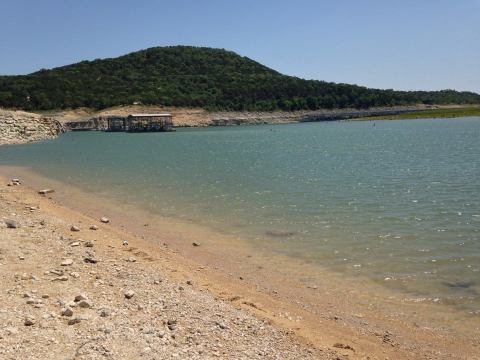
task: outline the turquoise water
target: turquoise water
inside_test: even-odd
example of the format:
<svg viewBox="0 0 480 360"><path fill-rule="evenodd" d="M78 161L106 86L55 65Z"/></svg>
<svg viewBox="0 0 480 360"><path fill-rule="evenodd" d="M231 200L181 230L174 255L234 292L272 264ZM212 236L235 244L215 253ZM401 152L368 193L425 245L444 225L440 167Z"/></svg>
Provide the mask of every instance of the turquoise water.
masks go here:
<svg viewBox="0 0 480 360"><path fill-rule="evenodd" d="M135 134L90 132L65 134L53 141L0 148L0 164L28 166L47 176L86 188L104 196L122 200L165 216L172 216L203 224L253 243L261 248L279 252L350 275L365 276L387 286L403 291L412 297L429 301L451 304L475 311L480 310L480 117L447 120L377 121L373 127L373 122L339 122L194 129L182 129L174 133Z"/></svg>

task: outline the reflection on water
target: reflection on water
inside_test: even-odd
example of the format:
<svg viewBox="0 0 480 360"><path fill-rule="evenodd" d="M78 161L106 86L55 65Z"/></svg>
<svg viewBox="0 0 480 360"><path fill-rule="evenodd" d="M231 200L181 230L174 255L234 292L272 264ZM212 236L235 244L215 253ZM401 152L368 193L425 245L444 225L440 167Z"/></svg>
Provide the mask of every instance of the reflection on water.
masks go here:
<svg viewBox="0 0 480 360"><path fill-rule="evenodd" d="M294 125L193 129L185 129L172 133L138 134L112 133L69 133L53 141L34 144L4 147L0 148L0 163L30 166L43 174L143 208L164 215L201 223L254 243L262 250L279 252L340 271L372 278L387 286L409 292L412 298L449 303L477 311L480 306L480 118L465 118L450 120L378 121L374 128L370 122L332 123L314 123Z"/></svg>

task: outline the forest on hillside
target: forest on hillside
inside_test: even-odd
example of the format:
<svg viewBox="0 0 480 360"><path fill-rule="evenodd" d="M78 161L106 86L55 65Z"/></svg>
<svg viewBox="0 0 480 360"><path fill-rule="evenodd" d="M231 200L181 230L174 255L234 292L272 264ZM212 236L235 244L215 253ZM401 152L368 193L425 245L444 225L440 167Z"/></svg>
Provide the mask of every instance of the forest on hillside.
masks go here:
<svg viewBox="0 0 480 360"><path fill-rule="evenodd" d="M348 107L361 108L384 106L423 104L480 104L480 94L450 90L436 91L402 91L371 89L361 86L303 79L284 75L250 59L222 49L182 46L150 48L115 58L81 62L48 70L44 69L28 75L0 76L0 107L19 108L27 110L41 110L86 107L100 109L112 106L136 103L184 107L199 107L211 110L252 110L259 111L344 108Z"/></svg>

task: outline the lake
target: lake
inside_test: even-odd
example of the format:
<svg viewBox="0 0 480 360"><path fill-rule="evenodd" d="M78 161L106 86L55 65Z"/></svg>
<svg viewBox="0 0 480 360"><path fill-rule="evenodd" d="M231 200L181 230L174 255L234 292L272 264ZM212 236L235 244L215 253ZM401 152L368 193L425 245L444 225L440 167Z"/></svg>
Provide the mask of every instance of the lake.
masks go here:
<svg viewBox="0 0 480 360"><path fill-rule="evenodd" d="M325 122L315 123L186 129L171 133L145 133L141 134L88 132L67 133L52 141L0 147L0 165L26 166L41 174L166 217L172 217L200 224L250 243L262 251L285 255L344 274L369 278L389 288L406 293L423 301L446 304L470 311L480 311L480 117L439 120Z"/></svg>

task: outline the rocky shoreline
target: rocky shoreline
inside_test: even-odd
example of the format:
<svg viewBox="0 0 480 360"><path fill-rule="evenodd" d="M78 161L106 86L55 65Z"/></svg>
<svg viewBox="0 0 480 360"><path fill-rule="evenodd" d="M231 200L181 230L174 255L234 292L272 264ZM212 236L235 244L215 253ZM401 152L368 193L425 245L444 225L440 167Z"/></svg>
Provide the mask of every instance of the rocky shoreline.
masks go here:
<svg viewBox="0 0 480 360"><path fill-rule="evenodd" d="M173 359L177 358L202 359L218 358L243 359L338 359L336 351L320 350L297 341L287 332L273 326L224 300L217 299L185 274L178 276L174 266L140 249L134 238L126 238L113 230L107 218L92 219L56 206L51 200L26 188L17 180L0 184L0 277L2 285L0 296L0 359L47 359L70 358L76 359L119 358Z"/></svg>
<svg viewBox="0 0 480 360"><path fill-rule="evenodd" d="M62 124L51 117L22 111L13 111L0 109L0 144L7 144L24 143L55 138L56 136L65 131L65 129Z"/></svg>

